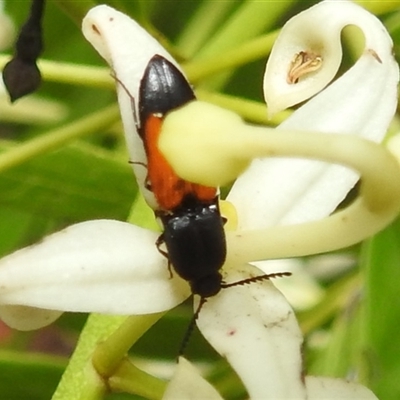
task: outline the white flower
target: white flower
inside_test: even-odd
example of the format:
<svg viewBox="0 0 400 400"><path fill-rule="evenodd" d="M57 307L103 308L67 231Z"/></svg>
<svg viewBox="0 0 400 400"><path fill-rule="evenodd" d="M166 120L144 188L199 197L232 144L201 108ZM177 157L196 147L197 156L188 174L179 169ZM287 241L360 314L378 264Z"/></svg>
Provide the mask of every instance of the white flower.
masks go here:
<svg viewBox="0 0 400 400"><path fill-rule="evenodd" d="M254 158L270 155L308 157L349 165L363 174L362 198L347 210L320 221L331 213L358 179L358 175L344 167L315 161L267 158L255 160L234 185L227 199L235 206L238 216L238 228L227 233L228 255L223 271L228 283L262 273L247 263L252 261L309 254L349 245L379 230L393 219L399 211L397 199L400 195L399 165L381 146L350 137L352 133L376 141L382 140L396 107L398 70L391 53L391 40L380 22L355 4L348 2L323 2L296 17L284 28L272 55L265 79L267 100L272 111L305 100L325 86L333 75L330 60L332 54L338 66L337 46L330 46L330 39L338 40L342 27L350 23L360 26L366 37L366 50L352 69L297 111L277 131L246 125L230 112L197 102L166 117L160 147L178 174L188 180L214 186L229 181ZM187 283L175 275L170 279L166 260L157 250L155 244L158 234L123 222L98 220L77 224L47 238L39 244L19 251L0 261L0 315L11 325L24 329L40 326L59 314L55 310L125 314L148 314L173 308L191 294ZM302 381L301 335L291 307L269 281L223 291L206 302L197 322L204 336L231 364L240 376L252 398L317 398L336 390L336 381L308 378ZM140 27L126 16L106 6L98 6L90 11L83 23L83 31L86 37L111 66L119 82L118 96L129 151L138 183L149 205L155 206L153 195L144 186L146 172L140 162L145 162L145 152L135 126L132 98L137 99L140 81L151 57L158 53L179 67L167 52ZM36 314L21 320L21 306L37 307ZM367 394L366 399L374 396L364 388L345 386L346 395L353 389ZM314 57L311 68L303 54ZM304 36L310 25L309 17L312 21L311 36ZM276 93L284 93L283 99L275 100ZM324 22L326 13L331 21L327 26ZM342 137L323 133L337 133Z"/></svg>

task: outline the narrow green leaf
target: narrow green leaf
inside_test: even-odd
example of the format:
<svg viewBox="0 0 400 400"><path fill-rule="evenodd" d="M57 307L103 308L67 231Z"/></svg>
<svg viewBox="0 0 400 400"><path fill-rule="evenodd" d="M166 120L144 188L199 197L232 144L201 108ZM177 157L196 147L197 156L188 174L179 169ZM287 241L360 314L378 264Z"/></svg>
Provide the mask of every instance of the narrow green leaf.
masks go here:
<svg viewBox="0 0 400 400"><path fill-rule="evenodd" d="M0 351L0 398L6 400L19 400L23 399L36 400L40 400L49 399L54 391L63 372L66 365L65 361L59 357L53 357L45 355L35 354L24 354L5 351Z"/></svg>
<svg viewBox="0 0 400 400"><path fill-rule="evenodd" d="M109 153L86 144L75 144L54 152L48 153L0 174L0 204L21 211L27 211L51 218L72 221L78 221L99 218L126 219L137 189L133 174L128 164L120 161Z"/></svg>
<svg viewBox="0 0 400 400"><path fill-rule="evenodd" d="M372 388L378 397L382 399L400 399L400 382L398 378L400 374L400 357L399 334L400 308L399 292L400 274L400 221L398 220L389 227L373 238L365 245L364 260L366 271L366 290L365 351L369 365L369 378Z"/></svg>

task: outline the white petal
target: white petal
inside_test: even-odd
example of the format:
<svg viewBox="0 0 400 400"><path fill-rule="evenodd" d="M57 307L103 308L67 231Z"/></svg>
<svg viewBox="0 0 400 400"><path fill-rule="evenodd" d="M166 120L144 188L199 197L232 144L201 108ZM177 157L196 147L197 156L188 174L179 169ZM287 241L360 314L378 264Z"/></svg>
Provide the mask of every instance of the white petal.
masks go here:
<svg viewBox="0 0 400 400"><path fill-rule="evenodd" d="M0 305L0 319L10 327L17 330L26 331L39 329L52 323L61 316L62 312L58 311L41 309L33 307L9 305Z"/></svg>
<svg viewBox="0 0 400 400"><path fill-rule="evenodd" d="M338 2L322 2L295 18L305 17L309 11L313 17L311 26L306 17L307 31L312 26L314 30L318 27L321 34L330 37L339 34L342 27L348 24L358 25L365 33L366 50L354 66L340 78L298 110L278 128L314 131L325 133L355 134L376 141L382 140L395 110L397 102L397 84L399 76L398 67L392 55L392 42L382 24L371 14L351 2L342 1ZM290 224L319 219L331 213L359 178L356 174L340 166L305 160L274 159L254 160L248 170L236 182L228 198L237 207L239 216L239 229L262 228L279 224Z"/></svg>
<svg viewBox="0 0 400 400"><path fill-rule="evenodd" d="M188 285L175 275L170 279L166 259L157 250L155 244L157 234L130 224L111 220L95 220L74 225L44 239L41 243L18 251L0 260L0 303L10 305L24 305L54 310L109 313L114 314L141 314L158 312L174 307L190 295Z"/></svg>
<svg viewBox="0 0 400 400"><path fill-rule="evenodd" d="M197 323L203 335L220 354L225 357L238 374L246 387L251 399L269 399L288 398L305 399L305 389L302 382L302 359L301 354L302 336L293 312L285 299L269 280L261 283L256 283L224 289L217 295L209 299L201 311ZM250 273L257 275L262 275L260 271L253 267L247 266L241 271L229 271L229 281L237 281L248 278Z"/></svg>
<svg viewBox="0 0 400 400"><path fill-rule="evenodd" d="M203 378L201 376L197 370L187 360L180 356L179 362L174 374L167 387L162 399L165 400L175 400L179 399L194 400L222 400L222 398L215 388Z"/></svg>
<svg viewBox="0 0 400 400"><path fill-rule="evenodd" d="M180 68L173 59L160 44L133 20L126 15L106 5L102 5L92 8L84 19L82 25L82 30L85 37L111 66L117 78L123 85L118 85L118 97L121 115L123 121L126 140L131 160L137 164L132 164L139 185L149 205L156 208L156 202L152 193L144 187L147 171L143 164L147 165L143 143L137 132L134 115L138 115L138 99L140 83L148 63L155 54L159 54Z"/></svg>
<svg viewBox="0 0 400 400"><path fill-rule="evenodd" d="M307 390L308 400L363 400L378 400L378 398L367 388L355 383L344 381L346 380L332 378L307 376L305 380Z"/></svg>

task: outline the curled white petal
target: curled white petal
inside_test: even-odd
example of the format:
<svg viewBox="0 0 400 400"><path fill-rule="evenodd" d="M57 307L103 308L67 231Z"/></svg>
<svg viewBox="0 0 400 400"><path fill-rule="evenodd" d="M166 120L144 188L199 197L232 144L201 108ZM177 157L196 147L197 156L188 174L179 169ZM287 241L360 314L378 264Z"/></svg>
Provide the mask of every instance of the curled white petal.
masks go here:
<svg viewBox="0 0 400 400"><path fill-rule="evenodd" d="M10 327L17 330L26 331L39 329L52 323L61 316L62 312L53 310L48 310L25 306L11 305L0 305L0 319Z"/></svg>
<svg viewBox="0 0 400 400"><path fill-rule="evenodd" d="M165 400L187 399L194 400L222 400L222 398L215 388L203 378L201 376L198 372L187 360L180 356L178 365L171 380L170 381L164 394L162 399Z"/></svg>
<svg viewBox="0 0 400 400"><path fill-rule="evenodd" d="M285 299L270 281L242 286L236 286L224 289L217 295L209 299L200 313L197 324L203 335L220 354L225 357L240 377L252 399L267 399L288 398L305 399L306 395L301 376L302 372L302 359L301 352L302 336L293 312ZM242 271L230 269L229 274L229 280L233 282L248 278L250 273L257 275L262 274L258 269L247 266Z"/></svg>
<svg viewBox="0 0 400 400"><path fill-rule="evenodd" d="M382 140L395 110L397 102L397 85L399 77L398 67L392 55L392 42L386 30L376 17L351 2L345 1L327 1L318 4L294 18L293 29L289 21L290 38L284 41L283 49L278 48L283 40L277 42L275 53L283 52L286 56L286 65L297 50L291 47L290 42L296 36L293 31L301 21L307 23L298 36L306 42L304 31L329 37L335 35L337 42L342 27L351 23L358 26L364 31L366 49L364 53L352 68L340 78L304 105L282 124L277 128L326 133L353 134L376 141ZM240 229L264 228L272 225L300 223L321 218L331 213L357 181L358 176L344 167L306 160L270 159L254 160L248 171L237 180L228 197L238 208ZM304 86L314 84L317 76L323 68L298 83L290 85L290 89L295 91ZM277 79L280 86L287 85L286 81L287 69L281 66L283 76ZM274 83L268 81L267 93L271 93L281 90L273 88ZM317 42L316 37L312 36L311 43ZM330 48L324 41L324 47ZM323 64L329 62L324 58Z"/></svg>
<svg viewBox="0 0 400 400"><path fill-rule="evenodd" d="M44 239L41 243L18 251L0 260L0 305L22 305L54 310L86 312L96 312L110 314L144 314L158 312L172 308L189 296L190 292L187 284L175 275L170 279L166 259L157 250L155 244L157 234L130 224L111 220L94 220L74 225Z"/></svg>
<svg viewBox="0 0 400 400"><path fill-rule="evenodd" d="M152 192L146 189L145 184L147 170L143 165L147 165L143 143L137 132L137 128L134 116L139 115L138 111L139 91L140 83L148 63L155 54L159 54L180 68L169 54L161 45L133 20L126 15L106 5L102 5L92 8L84 19L82 25L82 30L85 37L93 46L112 68L116 78L119 82L118 87L118 99L129 153L134 171L140 188L149 204L155 208L156 202Z"/></svg>
<svg viewBox="0 0 400 400"><path fill-rule="evenodd" d="M271 114L304 101L320 91L333 79L339 68L342 57L342 51L340 39L341 30L348 25L355 25L362 29L365 36L365 53L361 58L372 56L385 63L391 59L392 43L388 34L379 20L357 5L349 1L323 1L290 19L284 26L276 41L271 53L264 78L264 94ZM306 53L320 57L320 67L313 72L303 74L297 82L292 82L288 79L290 68L297 55Z"/></svg>

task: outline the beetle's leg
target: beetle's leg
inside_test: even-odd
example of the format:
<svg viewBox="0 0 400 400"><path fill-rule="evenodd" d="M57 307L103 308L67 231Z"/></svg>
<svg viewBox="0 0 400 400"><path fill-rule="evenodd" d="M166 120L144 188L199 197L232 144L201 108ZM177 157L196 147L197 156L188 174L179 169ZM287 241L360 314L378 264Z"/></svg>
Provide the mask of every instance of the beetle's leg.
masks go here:
<svg viewBox="0 0 400 400"><path fill-rule="evenodd" d="M164 238L164 234L161 234L157 239L155 244L156 244L157 249L161 255L162 255L167 259L168 263L168 268L170 276L170 278L171 280L173 276L172 271L172 265L170 261L168 253L160 247L165 243Z"/></svg>

